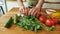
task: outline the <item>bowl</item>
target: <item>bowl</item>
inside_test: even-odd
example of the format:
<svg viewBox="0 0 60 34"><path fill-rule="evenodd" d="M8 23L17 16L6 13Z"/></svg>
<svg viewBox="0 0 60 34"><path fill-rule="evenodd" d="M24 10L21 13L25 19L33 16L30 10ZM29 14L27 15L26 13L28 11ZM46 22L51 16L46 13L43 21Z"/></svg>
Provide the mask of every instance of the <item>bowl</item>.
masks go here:
<svg viewBox="0 0 60 34"><path fill-rule="evenodd" d="M56 10L50 9L46 9L46 13L49 14L53 14L51 13L56 12Z"/></svg>

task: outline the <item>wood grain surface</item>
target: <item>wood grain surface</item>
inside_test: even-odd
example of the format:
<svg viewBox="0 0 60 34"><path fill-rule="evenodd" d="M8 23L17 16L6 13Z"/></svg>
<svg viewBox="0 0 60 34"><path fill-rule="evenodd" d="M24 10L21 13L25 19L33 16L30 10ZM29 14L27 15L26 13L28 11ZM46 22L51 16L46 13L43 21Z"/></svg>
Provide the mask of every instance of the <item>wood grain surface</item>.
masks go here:
<svg viewBox="0 0 60 34"><path fill-rule="evenodd" d="M56 25L56 27L55 31L48 31L42 30L37 32L37 33L33 31L27 30L23 30L25 29L18 27L20 26L16 26L12 24L11 28L8 28L8 29L4 27L4 25L7 20L11 15L13 19L14 15L14 14L18 14L19 13L18 8L14 8L12 9L4 15L0 17L0 34L60 34L60 25ZM42 11L45 11L45 9L42 9ZM58 11L60 11L59 9L55 9Z"/></svg>

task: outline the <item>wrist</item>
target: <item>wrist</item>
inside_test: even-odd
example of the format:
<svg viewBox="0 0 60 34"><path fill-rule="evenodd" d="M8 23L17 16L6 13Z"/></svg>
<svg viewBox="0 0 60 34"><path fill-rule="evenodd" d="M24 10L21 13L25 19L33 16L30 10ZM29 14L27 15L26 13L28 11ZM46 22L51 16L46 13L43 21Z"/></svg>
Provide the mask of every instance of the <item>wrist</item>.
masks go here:
<svg viewBox="0 0 60 34"><path fill-rule="evenodd" d="M40 9L40 6L39 6L34 7Z"/></svg>
<svg viewBox="0 0 60 34"><path fill-rule="evenodd" d="M41 11L41 7L40 6L36 6L35 8Z"/></svg>

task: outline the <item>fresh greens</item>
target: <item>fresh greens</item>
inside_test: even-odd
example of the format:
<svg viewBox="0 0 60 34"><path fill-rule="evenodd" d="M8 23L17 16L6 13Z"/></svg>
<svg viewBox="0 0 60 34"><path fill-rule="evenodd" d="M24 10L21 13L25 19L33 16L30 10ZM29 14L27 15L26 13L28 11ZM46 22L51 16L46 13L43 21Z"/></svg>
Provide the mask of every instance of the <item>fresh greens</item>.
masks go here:
<svg viewBox="0 0 60 34"><path fill-rule="evenodd" d="M18 21L18 17L16 13L14 16L14 24L17 24L19 20Z"/></svg>
<svg viewBox="0 0 60 34"><path fill-rule="evenodd" d="M26 0L30 5L34 5L33 4L32 0Z"/></svg>
<svg viewBox="0 0 60 34"><path fill-rule="evenodd" d="M42 28L48 31L53 31L55 28L55 26L49 27L44 24L38 20L38 19L33 16L24 16L19 20L20 22L18 24L19 26L25 29L30 30L37 32L37 31L42 29Z"/></svg>
<svg viewBox="0 0 60 34"><path fill-rule="evenodd" d="M13 22L12 17L9 17L7 22L6 23L5 25L4 23L4 27L9 28L12 24L12 20Z"/></svg>
<svg viewBox="0 0 60 34"><path fill-rule="evenodd" d="M55 28L55 26L51 26L53 27L50 27L50 31L53 31Z"/></svg>
<svg viewBox="0 0 60 34"><path fill-rule="evenodd" d="M38 30L42 30L42 28L48 31L53 31L55 28L55 26L49 27L47 26L43 23L39 21L36 17L32 16L24 16L19 19L18 20L18 16L16 15L14 15L14 25L17 25L27 30L29 30L37 32ZM11 26L13 19L12 21L12 17L9 17L8 21L6 22L5 27L8 28Z"/></svg>
<svg viewBox="0 0 60 34"><path fill-rule="evenodd" d="M17 24L20 26L28 30L31 30L37 32L37 30L41 30L42 29L39 23L35 17L31 16L24 16L18 21L21 21Z"/></svg>

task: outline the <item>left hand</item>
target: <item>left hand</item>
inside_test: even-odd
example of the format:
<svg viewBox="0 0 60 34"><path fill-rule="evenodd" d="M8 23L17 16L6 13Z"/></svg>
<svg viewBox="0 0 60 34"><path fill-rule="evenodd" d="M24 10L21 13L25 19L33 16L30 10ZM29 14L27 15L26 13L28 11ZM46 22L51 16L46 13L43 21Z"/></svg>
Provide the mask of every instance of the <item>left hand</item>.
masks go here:
<svg viewBox="0 0 60 34"><path fill-rule="evenodd" d="M29 10L31 11L28 12L28 16L29 15L33 16L38 17L40 13L40 9L41 11L40 7L35 7Z"/></svg>

